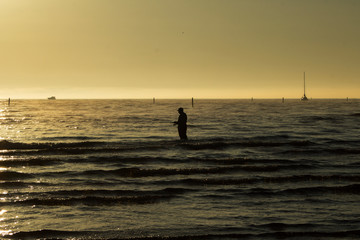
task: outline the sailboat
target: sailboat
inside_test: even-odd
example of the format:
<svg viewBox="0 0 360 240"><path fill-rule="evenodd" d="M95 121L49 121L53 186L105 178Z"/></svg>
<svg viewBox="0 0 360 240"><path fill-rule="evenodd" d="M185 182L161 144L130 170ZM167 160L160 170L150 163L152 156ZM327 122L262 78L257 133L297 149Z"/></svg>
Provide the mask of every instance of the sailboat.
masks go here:
<svg viewBox="0 0 360 240"><path fill-rule="evenodd" d="M306 101L309 99L306 97L305 90L305 71L304 73L304 94L302 98L301 97L301 101Z"/></svg>

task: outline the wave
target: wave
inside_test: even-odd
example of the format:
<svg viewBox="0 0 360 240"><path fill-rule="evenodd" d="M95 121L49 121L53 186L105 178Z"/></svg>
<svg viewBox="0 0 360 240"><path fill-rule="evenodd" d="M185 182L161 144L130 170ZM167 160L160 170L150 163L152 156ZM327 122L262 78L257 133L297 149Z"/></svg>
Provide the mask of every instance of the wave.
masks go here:
<svg viewBox="0 0 360 240"><path fill-rule="evenodd" d="M360 117L360 113L352 113L354 114L349 114L349 116L358 117Z"/></svg>
<svg viewBox="0 0 360 240"><path fill-rule="evenodd" d="M292 170L297 171L303 169L313 169L317 167L309 165L303 164L294 164L292 165L275 165L247 166L237 166L219 167L197 168L168 168L148 169L144 169L136 167L121 168L112 170L88 170L80 172L76 171L48 172L42 173L36 176L49 177L54 177L65 176L69 177L74 176L80 177L82 176L101 177L105 176L107 177L111 176L116 177L130 178L153 177L162 177L166 176L187 175L210 174L226 174L236 172L278 172L284 170Z"/></svg>
<svg viewBox="0 0 360 240"><path fill-rule="evenodd" d="M211 141L209 142L190 142L182 144L180 146L185 149L190 150L195 150L218 149L222 149L238 147L269 147L292 146L296 147L303 146L308 146L317 145L313 142L307 140L303 141L272 141L250 140L244 140L242 141L221 141L215 142Z"/></svg>
<svg viewBox="0 0 360 240"><path fill-rule="evenodd" d="M0 203L0 205L27 205L62 206L84 205L89 206L104 206L122 204L150 204L169 200L190 191L194 191L196 190L181 188L165 188L165 189L149 191L123 190L67 190L44 192L32 192L26 193L26 199L22 200L17 200L17 193L7 193L8 200Z"/></svg>
<svg viewBox="0 0 360 240"><path fill-rule="evenodd" d="M61 163L63 163L59 160L54 159L37 157L38 158L30 158L22 159L24 158L14 159L9 159L1 161L0 162L0 166L3 167L9 167L28 166L43 166L56 165Z"/></svg>
<svg viewBox="0 0 360 240"><path fill-rule="evenodd" d="M30 187L39 186L44 187L53 186L53 185L49 183L39 182L31 182L15 181L11 180L13 181L1 181L0 184L0 188L7 189L15 189L26 188ZM0 175L1 177L1 173Z"/></svg>
<svg viewBox="0 0 360 240"><path fill-rule="evenodd" d="M177 169L179 168L169 169L164 168L156 169L142 169L134 167L132 168L122 168L114 170L91 170L83 172L83 174L88 175L98 175L100 174L107 175L111 174L116 176L137 178L135 177L147 177L162 176L181 175L204 174L224 173L236 170L232 167L226 167L204 168L199 168Z"/></svg>
<svg viewBox="0 0 360 240"><path fill-rule="evenodd" d="M216 149L239 147L264 147L287 146L307 146L316 145L315 143L307 140L302 141L288 140L282 140L277 138L276 136L272 137L265 137L256 137L252 139L220 139L222 138L199 140L190 140L186 142L176 141L152 141L152 140L140 142L109 142L97 141L61 142L37 143L29 143L13 142L5 140L0 141L0 150L46 150L72 152L76 153L76 150L101 151L123 151L146 150L168 149L171 148L178 147L189 150ZM87 137L82 137L83 139L87 139Z"/></svg>
<svg viewBox="0 0 360 240"><path fill-rule="evenodd" d="M272 177L250 178L237 178L233 179L233 178L229 179L223 178L206 178L202 179L196 178L191 178L179 180L180 183L190 185L234 185L253 184L260 183L264 184L281 183L288 183L311 182L319 182L321 183L333 181L335 182L339 181L346 182L360 182L360 176L356 176L330 175L326 176L318 175L292 175L294 176ZM173 181L171 184L175 184Z"/></svg>
<svg viewBox="0 0 360 240"><path fill-rule="evenodd" d="M73 197L58 197L40 198L36 198L21 200L10 202L1 202L0 206L18 205L33 206L41 205L42 206L73 206L77 205L92 206L109 206L116 205L143 204L152 204L157 203L163 201L168 201L178 196L175 194L171 194L167 195L156 195L134 196L128 196L106 197L93 196Z"/></svg>
<svg viewBox="0 0 360 240"><path fill-rule="evenodd" d="M24 182L12 181L10 182L0 182L0 188L4 189L15 188L13 189L26 188L30 186L30 185Z"/></svg>
<svg viewBox="0 0 360 240"><path fill-rule="evenodd" d="M59 136L55 137L44 137L39 139L39 140L44 141L56 141L54 142L63 141L87 141L100 140L101 138L102 137L97 137L91 136L93 137L83 136Z"/></svg>
<svg viewBox="0 0 360 240"><path fill-rule="evenodd" d="M1 150L12 149L46 149L61 148L82 147L91 147L107 143L105 142L95 141L91 141L71 142L59 142L39 143L29 143L13 142L5 140L1 140L3 141L0 141L0 148Z"/></svg>
<svg viewBox="0 0 360 240"><path fill-rule="evenodd" d="M296 188L292 188L283 190L279 190L271 188L260 187L241 189L219 189L213 191L215 192L200 196L205 199L220 199L224 200L229 199L236 199L240 197L248 197L252 200L255 196L257 199L275 197L278 199L286 199L298 196L302 198L311 196L316 197L322 196L326 194L327 198L330 195L337 195L341 196L352 195L359 195L360 185L358 184L352 184L354 185L323 187L325 186L312 187ZM307 199L305 200L297 200L298 203L305 201L310 201L314 203L313 201Z"/></svg>
<svg viewBox="0 0 360 240"><path fill-rule="evenodd" d="M268 229L278 231L282 231L286 229L296 228L299 229L299 228L306 229L312 229L318 227L314 224L289 224L281 223L273 222L275 223L271 223L259 225L251 225L251 227L255 228L264 229Z"/></svg>
<svg viewBox="0 0 360 240"><path fill-rule="evenodd" d="M89 196L125 196L129 197L142 196L166 196L183 194L186 192L193 191L195 191L191 189L179 188L164 188L166 189L148 191L144 190L145 191L135 190L107 190L103 189L99 190L95 189L81 190L63 190L47 192L41 192L42 197L43 196L47 195L48 196L66 196L70 197ZM36 195L38 193L32 193L28 196Z"/></svg>
<svg viewBox="0 0 360 240"><path fill-rule="evenodd" d="M329 152L335 154L343 155L352 154L360 154L360 149L358 148L337 148L335 149L330 149Z"/></svg>
<svg viewBox="0 0 360 240"><path fill-rule="evenodd" d="M0 180L15 180L24 179L33 178L34 176L34 175L26 173L17 172L13 171L7 171L9 170L0 172Z"/></svg>
<svg viewBox="0 0 360 240"><path fill-rule="evenodd" d="M0 163L0 167L36 166L52 166L67 163L80 163L111 164L115 166L123 166L129 164L141 164L164 163L168 164L187 163L187 164L198 163L221 165L252 165L256 164L283 165L295 165L298 163L292 160L280 159L253 159L241 157L226 157L228 156L221 157L217 156L216 158L200 157L189 157L185 158L181 157L169 157L155 156L157 157L149 156L128 156L116 155L112 156L94 155L90 155L86 156L80 156L61 158L57 156L52 157L42 156L34 156L18 157L4 158ZM308 160L306 164L310 164Z"/></svg>
<svg viewBox="0 0 360 240"><path fill-rule="evenodd" d="M360 144L360 141L355 139L349 139L345 140L341 139L326 139L326 144L329 145L337 145L356 146Z"/></svg>
<svg viewBox="0 0 360 240"><path fill-rule="evenodd" d="M324 193L331 194L352 194L359 195L360 193L360 184L351 184L353 185L339 186L331 186L325 187L327 186L311 187L304 188L288 189L277 192L278 193L287 195L288 194L299 194L303 195L310 194L326 194Z"/></svg>
<svg viewBox="0 0 360 240"><path fill-rule="evenodd" d="M29 143L13 142L5 140L0 141L0 150L7 150L2 152L2 155L21 156L25 154L28 156L50 155L60 155L107 154L130 153L151 152L165 150L193 151L212 150L242 149L247 148L279 148L279 153L286 154L317 154L321 153L328 154L360 154L359 149L360 141L354 140L345 141L341 140L332 140L328 139L321 143L313 140L300 140L292 139L287 136L277 135L272 136L261 136L245 139L228 139L220 138L197 140L190 140L186 142L177 141L155 140L154 139L141 141L120 141L114 142L98 141L60 142L38 143Z"/></svg>
<svg viewBox="0 0 360 240"><path fill-rule="evenodd" d="M297 195L303 196L316 195L328 194L343 195L347 194L352 195L360 195L360 184L351 184L353 185L339 186L320 186L314 187L294 188L282 190L276 190L268 188L253 188L245 190L239 190L239 194L245 194L249 196L281 196L285 197Z"/></svg>
<svg viewBox="0 0 360 240"><path fill-rule="evenodd" d="M308 123L321 122L326 121L324 122L338 123L342 121L344 117L344 115L334 114L329 115L313 116L301 117L300 122Z"/></svg>
<svg viewBox="0 0 360 240"><path fill-rule="evenodd" d="M314 155L318 154L329 155L337 154L338 155L356 155L360 154L360 151L358 147L350 148L351 147L343 148L322 148L318 147L320 148L316 148L296 149L291 149L279 152L280 154L289 155Z"/></svg>
<svg viewBox="0 0 360 240"><path fill-rule="evenodd" d="M98 155L88 155L86 156L68 156L64 157L54 156L49 157L43 156L28 156L15 158L13 157L0 161L0 167L4 167L8 168L15 167L32 167L53 166L68 164L86 164L90 163L99 166L110 166L118 169L110 170L91 170L83 172L66 171L62 171L61 174L66 175L97 175L101 176L107 174L122 176L161 176L162 172L166 175L186 175L206 173L226 173L232 171L261 172L270 172L286 170L315 169L319 167L319 162L309 160L303 161L297 161L282 159L263 159L235 158L216 156L215 158L199 157L194 157L184 158L177 156L171 158L163 157L154 157L148 156L140 157L129 157L121 155L106 156ZM184 164L191 166L202 164L204 167L197 170L193 168L177 169L179 168L165 169L161 168L157 169L148 169L126 167L133 165L149 166L154 164L164 166L164 164L171 166L177 166L180 164ZM59 172L42 172L44 176L56 177ZM350 166L355 166L353 162Z"/></svg>
<svg viewBox="0 0 360 240"><path fill-rule="evenodd" d="M160 141L155 143L151 142L145 142L141 143L135 142L136 143L126 142L105 142L93 141L73 142L67 143L69 142L37 143L20 143L4 140L0 142L0 150L7 150L12 152L3 152L2 155L22 155L25 153L28 155L50 154L57 155L55 154L63 155L65 154L70 155L98 153L106 153L127 152L131 151L135 152L142 151L153 151L161 149L166 149L170 146L175 146L179 143L175 141L165 143ZM17 150L15 151L11 151L12 150Z"/></svg>

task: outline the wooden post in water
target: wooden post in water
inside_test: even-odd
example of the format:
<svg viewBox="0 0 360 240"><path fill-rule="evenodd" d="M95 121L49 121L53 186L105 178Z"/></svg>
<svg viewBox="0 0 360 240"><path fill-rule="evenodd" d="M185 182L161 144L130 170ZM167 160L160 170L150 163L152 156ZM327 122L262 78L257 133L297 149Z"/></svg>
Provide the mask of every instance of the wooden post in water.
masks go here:
<svg viewBox="0 0 360 240"><path fill-rule="evenodd" d="M9 97L8 102L8 106L10 106L11 101Z"/></svg>
<svg viewBox="0 0 360 240"><path fill-rule="evenodd" d="M284 96L282 99L282 103L284 103Z"/></svg>
<svg viewBox="0 0 360 240"><path fill-rule="evenodd" d="M153 97L153 104L155 104L155 97Z"/></svg>
<svg viewBox="0 0 360 240"><path fill-rule="evenodd" d="M194 107L194 98L192 96L192 107Z"/></svg>

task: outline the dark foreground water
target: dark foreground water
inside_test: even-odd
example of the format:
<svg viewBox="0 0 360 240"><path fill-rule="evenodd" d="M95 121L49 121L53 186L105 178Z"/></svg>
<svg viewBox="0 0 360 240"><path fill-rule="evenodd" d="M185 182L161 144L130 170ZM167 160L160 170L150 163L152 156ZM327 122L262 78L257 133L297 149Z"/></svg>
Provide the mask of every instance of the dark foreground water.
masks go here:
<svg viewBox="0 0 360 240"><path fill-rule="evenodd" d="M12 239L61 238L86 239L251 239L360 239L360 100L315 100L304 102L297 100L253 100L197 100L193 109L189 100L158 100L155 105L149 100L17 100L9 107L4 101L0 106L0 237ZM188 142L178 141L177 130L171 122L177 120L177 107L184 107L189 119Z"/></svg>

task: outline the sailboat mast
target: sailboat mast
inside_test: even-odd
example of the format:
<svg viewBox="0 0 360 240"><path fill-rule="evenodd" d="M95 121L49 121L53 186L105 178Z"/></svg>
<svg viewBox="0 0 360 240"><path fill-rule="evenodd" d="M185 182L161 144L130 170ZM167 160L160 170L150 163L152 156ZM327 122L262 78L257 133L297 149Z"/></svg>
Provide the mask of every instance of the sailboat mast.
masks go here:
<svg viewBox="0 0 360 240"><path fill-rule="evenodd" d="M304 73L304 97L305 95L305 71Z"/></svg>
<svg viewBox="0 0 360 240"><path fill-rule="evenodd" d="M305 71L304 73L304 94L302 98L300 99L303 101L304 101L308 100L306 96L305 87Z"/></svg>

